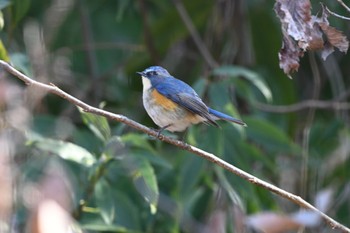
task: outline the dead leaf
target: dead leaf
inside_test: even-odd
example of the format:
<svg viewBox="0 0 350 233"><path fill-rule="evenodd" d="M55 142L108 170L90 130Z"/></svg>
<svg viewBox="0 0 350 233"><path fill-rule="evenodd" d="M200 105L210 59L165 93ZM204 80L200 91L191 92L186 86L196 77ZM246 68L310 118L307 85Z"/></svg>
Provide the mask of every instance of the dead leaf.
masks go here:
<svg viewBox="0 0 350 233"><path fill-rule="evenodd" d="M322 30L325 34L329 43L333 46L338 48L339 50L340 51L346 53L348 49L349 45L349 43L347 39L343 34L342 32L338 30L331 26L330 26L326 23L319 23L320 26Z"/></svg>
<svg viewBox="0 0 350 233"><path fill-rule="evenodd" d="M279 53L280 68L283 69L284 73L289 74L293 72L298 70L299 66L299 59L303 54L303 52L290 37L286 36L283 37L282 47Z"/></svg>
<svg viewBox="0 0 350 233"><path fill-rule="evenodd" d="M306 227L311 228L319 227L322 222L322 218L320 214L312 210L303 209L291 214L283 214L271 212L260 212L260 213L248 216L246 222L247 226L265 233L280 233ZM318 192L315 198L315 207L319 209L320 211L325 212L330 208L333 198L334 189L328 188Z"/></svg>
<svg viewBox="0 0 350 233"><path fill-rule="evenodd" d="M265 233L280 233L293 230L297 230L304 225L302 225L295 221L289 216L281 214L279 214L271 212L262 212L254 215L250 215L247 219L247 225L252 228Z"/></svg>
<svg viewBox="0 0 350 233"><path fill-rule="evenodd" d="M327 59L325 58L334 51L333 47L337 47L342 52L347 52L349 43L346 37L338 30L330 26L327 19L328 15L323 8L322 17L318 17L311 15L311 4L309 0L301 0L297 1L293 0L277 0L274 7L277 16L280 20L283 37L282 42L282 47L279 53L279 61L280 67L288 76L299 69L299 59L303 56L305 51L314 51L321 50L323 59ZM326 40L323 39L325 35Z"/></svg>
<svg viewBox="0 0 350 233"><path fill-rule="evenodd" d="M297 43L297 44L300 49L305 50L310 47L310 43L314 47L320 44L321 33L313 31L313 25L311 13L311 5L309 0L301 0L297 1L291 0L278 0L275 5L275 11L280 20L282 24L282 30L284 37L289 36L293 38Z"/></svg>

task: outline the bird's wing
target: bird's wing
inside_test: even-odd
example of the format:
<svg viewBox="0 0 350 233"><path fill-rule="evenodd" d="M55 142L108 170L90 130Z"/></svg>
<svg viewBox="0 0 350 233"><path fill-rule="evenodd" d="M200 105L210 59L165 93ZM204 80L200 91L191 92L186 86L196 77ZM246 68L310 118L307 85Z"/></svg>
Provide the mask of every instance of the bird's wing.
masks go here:
<svg viewBox="0 0 350 233"><path fill-rule="evenodd" d="M199 115L206 119L211 124L218 126L214 119L210 116L208 108L193 89L187 84L180 80L173 78L168 78L160 82L153 86L158 92L179 105L184 108L191 112Z"/></svg>

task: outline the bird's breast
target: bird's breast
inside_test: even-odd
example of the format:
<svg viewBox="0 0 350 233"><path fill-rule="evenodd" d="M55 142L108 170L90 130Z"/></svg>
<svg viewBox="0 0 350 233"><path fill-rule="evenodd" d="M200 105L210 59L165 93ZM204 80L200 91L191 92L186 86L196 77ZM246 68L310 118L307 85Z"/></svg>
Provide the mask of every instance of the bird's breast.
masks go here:
<svg viewBox="0 0 350 233"><path fill-rule="evenodd" d="M182 131L186 129L190 124L195 124L206 120L198 115L193 113L178 105L178 104L159 93L155 88L152 88L151 83L147 78L143 78L143 103L146 110L148 114L157 125L161 127L172 125L166 129L172 131Z"/></svg>
<svg viewBox="0 0 350 233"><path fill-rule="evenodd" d="M161 94L155 89L154 88L151 92L151 97L157 105L161 106L165 109L168 110L173 111L177 108L179 107L178 104L169 99Z"/></svg>

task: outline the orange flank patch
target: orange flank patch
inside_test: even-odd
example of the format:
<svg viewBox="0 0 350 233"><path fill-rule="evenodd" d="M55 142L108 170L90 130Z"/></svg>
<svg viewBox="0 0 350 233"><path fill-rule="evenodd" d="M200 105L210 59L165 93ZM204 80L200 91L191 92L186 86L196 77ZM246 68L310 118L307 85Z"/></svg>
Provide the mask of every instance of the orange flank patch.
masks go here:
<svg viewBox="0 0 350 233"><path fill-rule="evenodd" d="M178 104L177 104L171 100L161 94L155 89L154 89L151 94L153 98L158 105L160 105L169 110L172 110L178 107Z"/></svg>

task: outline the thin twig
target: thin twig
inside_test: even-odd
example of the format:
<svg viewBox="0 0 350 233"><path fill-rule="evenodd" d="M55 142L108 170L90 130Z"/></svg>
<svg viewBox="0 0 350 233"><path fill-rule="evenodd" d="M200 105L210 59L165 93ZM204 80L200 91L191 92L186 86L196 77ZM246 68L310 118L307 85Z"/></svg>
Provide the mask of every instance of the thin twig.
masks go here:
<svg viewBox="0 0 350 233"><path fill-rule="evenodd" d="M202 55L209 66L211 68L215 68L219 65L218 64L214 59L210 53L195 27L186 10L181 0L173 0L173 2L181 18L195 43L199 51Z"/></svg>
<svg viewBox="0 0 350 233"><path fill-rule="evenodd" d="M327 9L329 8L323 4L321 4L321 5L326 12L329 13L329 14L344 20L349 20L350 22L350 18L348 17L343 16L331 11L332 10Z"/></svg>
<svg viewBox="0 0 350 233"><path fill-rule="evenodd" d="M287 105L273 105L262 103L254 103L254 107L255 107L263 111L277 113L282 113L296 112L311 108L320 109L342 110L350 110L350 103L346 102L333 101L311 100L307 100L295 104Z"/></svg>
<svg viewBox="0 0 350 233"><path fill-rule="evenodd" d="M339 4L340 3L350 14L350 8L341 0L337 0Z"/></svg>
<svg viewBox="0 0 350 233"><path fill-rule="evenodd" d="M300 189L301 197L305 198L306 196L308 180L309 169L309 143L311 126L315 116L316 108L309 108L306 116L306 120L302 132L302 157L301 172L301 176ZM313 76L313 87L312 99L316 101L319 97L321 88L321 79L320 75L315 56L315 53L309 53L309 59L311 68Z"/></svg>
<svg viewBox="0 0 350 233"><path fill-rule="evenodd" d="M5 70L21 80L27 85L33 87L40 88L65 99L71 103L81 108L86 112L88 112L105 117L109 119L123 123L135 129L143 132L151 136L156 137L160 140L176 146L177 147L190 152L218 165L228 171L250 182L251 183L261 187L289 200L303 208L315 211L331 228L341 230L339 231L350 233L350 229L330 217L300 197L281 189L274 185L260 179L240 169L212 154L181 141L162 135L158 135L158 131L153 130L120 114L115 114L101 109L93 107L70 95L53 84L48 85L34 80L23 74L4 61L0 60L0 64Z"/></svg>
<svg viewBox="0 0 350 233"><path fill-rule="evenodd" d="M66 54L70 52L73 50L77 51L78 50L89 50L87 49L96 50L112 50L112 49L129 51L136 52L141 52L145 51L145 47L143 45L139 44L135 44L124 42L95 42L91 44L85 44L81 45L81 44L71 46L70 49L72 50L64 50L60 51L60 54Z"/></svg>

